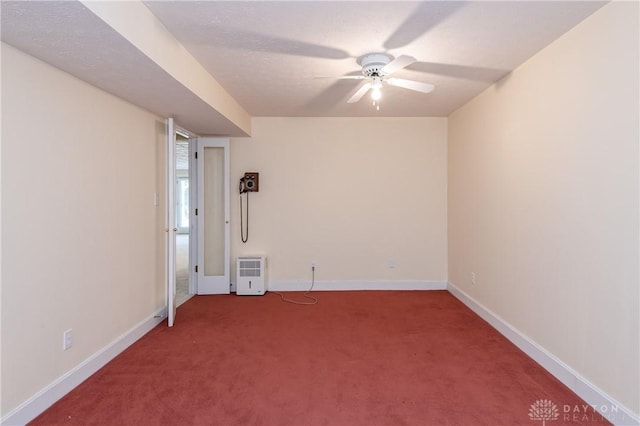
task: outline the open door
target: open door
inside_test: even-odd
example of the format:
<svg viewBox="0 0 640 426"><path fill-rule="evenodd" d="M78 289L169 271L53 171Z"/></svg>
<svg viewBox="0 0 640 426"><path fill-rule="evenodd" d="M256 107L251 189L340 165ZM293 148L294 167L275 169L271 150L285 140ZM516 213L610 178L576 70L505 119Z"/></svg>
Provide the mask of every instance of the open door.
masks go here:
<svg viewBox="0 0 640 426"><path fill-rule="evenodd" d="M197 146L197 168L198 180L197 184L198 198L197 205L198 211L197 228L198 240L197 294L230 294L230 226L229 222L230 214L229 199L230 195L229 174L229 140L221 138L198 138Z"/></svg>
<svg viewBox="0 0 640 426"><path fill-rule="evenodd" d="M175 125L172 118L167 118L167 139L166 162L166 190L167 210L165 227L166 241L166 263L167 295L168 326L172 327L175 321L176 309L176 234L177 233L176 222L175 191L176 173L175 160L176 162L175 145L176 138L175 129Z"/></svg>

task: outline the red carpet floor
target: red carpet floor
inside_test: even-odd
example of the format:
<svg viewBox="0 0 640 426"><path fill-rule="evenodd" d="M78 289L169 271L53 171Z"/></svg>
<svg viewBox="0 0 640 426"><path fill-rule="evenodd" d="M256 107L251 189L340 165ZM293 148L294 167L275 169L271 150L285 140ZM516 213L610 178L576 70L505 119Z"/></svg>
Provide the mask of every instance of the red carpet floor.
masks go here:
<svg viewBox="0 0 640 426"><path fill-rule="evenodd" d="M406 292L369 292L317 292L319 305L301 306L283 303L278 296L197 296L180 306L175 327L169 329L162 323L32 422L36 425L523 425L560 424L609 424L591 409L586 413L564 415L566 405L572 409L585 403L446 291ZM535 401L544 401L558 411L537 412L536 420L529 417Z"/></svg>

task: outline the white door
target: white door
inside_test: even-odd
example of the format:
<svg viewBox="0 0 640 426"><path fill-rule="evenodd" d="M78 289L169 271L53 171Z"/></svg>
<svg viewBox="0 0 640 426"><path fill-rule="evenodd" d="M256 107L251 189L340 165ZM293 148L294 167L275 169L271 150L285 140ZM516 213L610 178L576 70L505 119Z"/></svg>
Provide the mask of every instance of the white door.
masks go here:
<svg viewBox="0 0 640 426"><path fill-rule="evenodd" d="M230 247L229 243L230 233L229 219L230 215L229 200L230 195L229 174L229 140L221 138L198 138L197 144L198 202L197 239L198 243L197 294L230 294Z"/></svg>
<svg viewBox="0 0 640 426"><path fill-rule="evenodd" d="M165 230L167 238L166 245L166 266L168 326L172 327L174 323L176 311L176 239L175 190L176 173L175 162L175 142L176 138L173 118L168 118L167 123L166 178L167 176L166 185L167 209Z"/></svg>

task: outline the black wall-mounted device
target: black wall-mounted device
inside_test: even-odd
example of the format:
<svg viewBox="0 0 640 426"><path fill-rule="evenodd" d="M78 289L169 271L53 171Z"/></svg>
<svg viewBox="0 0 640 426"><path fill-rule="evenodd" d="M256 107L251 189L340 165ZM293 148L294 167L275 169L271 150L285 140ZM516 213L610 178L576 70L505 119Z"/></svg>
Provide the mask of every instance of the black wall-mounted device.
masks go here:
<svg viewBox="0 0 640 426"><path fill-rule="evenodd" d="M239 188L239 192L240 194L248 192L259 192L259 173L255 172L246 172L243 178L240 179Z"/></svg>
<svg viewBox="0 0 640 426"><path fill-rule="evenodd" d="M259 192L259 173L255 172L246 172L239 182L240 206L240 216L241 238L243 244L247 242L249 234L249 192ZM246 194L246 230L243 215L243 211L242 194Z"/></svg>

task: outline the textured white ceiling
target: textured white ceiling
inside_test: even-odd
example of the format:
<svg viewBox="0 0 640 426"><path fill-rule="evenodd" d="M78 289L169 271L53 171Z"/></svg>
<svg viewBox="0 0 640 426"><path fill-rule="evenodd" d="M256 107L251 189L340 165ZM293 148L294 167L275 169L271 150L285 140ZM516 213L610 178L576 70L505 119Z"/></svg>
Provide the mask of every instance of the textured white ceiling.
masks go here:
<svg viewBox="0 0 640 426"><path fill-rule="evenodd" d="M333 1L148 1L146 6L236 100L253 116L446 116L512 70L600 7L605 2L583 1L427 2ZM163 116L174 116L182 126L200 134L232 134L219 114L180 84L80 3L75 1L18 2L2 1L2 40L84 80ZM316 77L359 74L358 58L371 51L414 56L419 61L393 76L435 84L436 88L431 94L422 94L395 87L385 87L380 111L376 111L365 98L357 104L345 104L360 82Z"/></svg>
<svg viewBox="0 0 640 426"><path fill-rule="evenodd" d="M262 116L446 116L506 74L599 8L604 3L571 1L531 1L480 2L432 1L427 2L369 1L300 1L164 2L150 1L145 3L160 20L251 115ZM386 52L396 56L404 54L417 58L418 62L393 76L436 84L434 92L425 95L394 87L385 87L380 112L375 111L365 97L359 104L345 104L346 100L361 82L352 80L317 79L318 76L337 76L360 73L358 58L369 52Z"/></svg>

